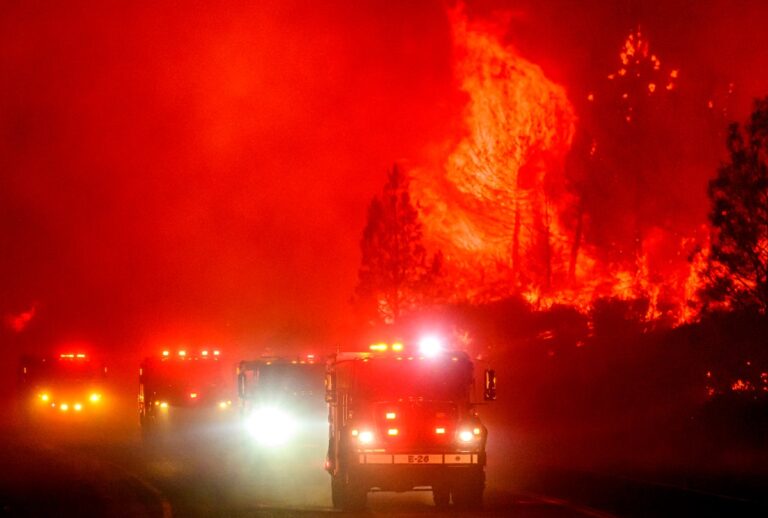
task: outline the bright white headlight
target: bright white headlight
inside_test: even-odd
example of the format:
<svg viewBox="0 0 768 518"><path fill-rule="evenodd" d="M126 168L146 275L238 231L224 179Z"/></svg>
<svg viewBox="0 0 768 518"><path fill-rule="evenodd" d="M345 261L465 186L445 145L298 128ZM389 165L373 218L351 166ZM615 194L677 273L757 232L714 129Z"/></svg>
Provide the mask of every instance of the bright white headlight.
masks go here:
<svg viewBox="0 0 768 518"><path fill-rule="evenodd" d="M422 355L426 357L432 357L436 356L443 350L443 346L442 342L438 337L429 335L422 338L419 342L419 350Z"/></svg>
<svg viewBox="0 0 768 518"><path fill-rule="evenodd" d="M289 414L277 408L265 407L257 410L246 420L246 427L248 431L255 440L262 445L267 446L275 446L283 444L287 442L295 435L297 428L297 424L294 418Z"/></svg>
<svg viewBox="0 0 768 518"><path fill-rule="evenodd" d="M461 442L471 442L474 438L473 432L469 430L463 430L459 432L458 437Z"/></svg>

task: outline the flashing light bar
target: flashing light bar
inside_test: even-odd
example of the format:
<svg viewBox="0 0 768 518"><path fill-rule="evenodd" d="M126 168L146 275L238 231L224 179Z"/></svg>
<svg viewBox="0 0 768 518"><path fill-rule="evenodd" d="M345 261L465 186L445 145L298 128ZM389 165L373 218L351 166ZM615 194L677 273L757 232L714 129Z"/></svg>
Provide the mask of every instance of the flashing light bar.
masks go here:
<svg viewBox="0 0 768 518"><path fill-rule="evenodd" d="M443 350L443 346L442 341L438 338L433 336L429 336L419 340L419 352L424 356L428 357L435 356ZM368 347L371 351L378 352L383 352L390 351L400 353L405 351L405 347L402 342L395 342L390 345L383 342L369 345Z"/></svg>
<svg viewBox="0 0 768 518"><path fill-rule="evenodd" d="M212 355L216 357L220 356L220 350L213 350L205 349L200 351L200 356L204 358L208 358ZM178 356L182 358L186 358L190 357L195 358L194 354L185 349L182 349L177 352ZM163 358L167 358L171 356L171 352L166 349L161 352Z"/></svg>
<svg viewBox="0 0 768 518"><path fill-rule="evenodd" d="M62 353L61 355L60 353L60 358L73 359L73 358L84 359L88 356L84 353Z"/></svg>

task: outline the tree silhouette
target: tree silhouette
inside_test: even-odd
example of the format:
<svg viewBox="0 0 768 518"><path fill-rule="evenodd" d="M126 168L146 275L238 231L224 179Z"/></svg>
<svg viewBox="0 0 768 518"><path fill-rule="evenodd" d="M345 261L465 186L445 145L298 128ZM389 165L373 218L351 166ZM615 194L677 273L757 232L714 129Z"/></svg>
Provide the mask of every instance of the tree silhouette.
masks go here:
<svg viewBox="0 0 768 518"><path fill-rule="evenodd" d="M418 213L411 201L408 189L410 179L396 164L388 174L387 181L380 196L374 198L369 206L367 221L361 242L362 259L358 274L359 280L356 290L356 302L376 318L391 324L407 310L413 309L429 299L441 268L442 257L439 251L429 262L422 241L422 226L418 219Z"/></svg>
<svg viewBox="0 0 768 518"><path fill-rule="evenodd" d="M710 182L708 191L712 206L710 217L713 227L706 287L703 291L704 299L708 303L725 303L735 307L755 307L763 313L768 306L768 97L755 101L755 107L749 123L743 129L737 122L730 125L726 144L731 158L719 168L717 177Z"/></svg>

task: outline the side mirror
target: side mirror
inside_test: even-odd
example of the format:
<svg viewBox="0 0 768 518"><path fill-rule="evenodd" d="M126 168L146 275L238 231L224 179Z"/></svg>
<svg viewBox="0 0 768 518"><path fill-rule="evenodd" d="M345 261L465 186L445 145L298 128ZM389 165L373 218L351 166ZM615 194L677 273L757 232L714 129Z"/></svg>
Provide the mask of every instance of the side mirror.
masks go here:
<svg viewBox="0 0 768 518"><path fill-rule="evenodd" d="M325 380L325 401L328 403L333 403L336 401L335 378L335 373L326 373Z"/></svg>
<svg viewBox="0 0 768 518"><path fill-rule="evenodd" d="M497 393L496 382L496 377L495 370L491 369L487 369L485 372L485 380L484 399L487 401L492 401L496 400Z"/></svg>

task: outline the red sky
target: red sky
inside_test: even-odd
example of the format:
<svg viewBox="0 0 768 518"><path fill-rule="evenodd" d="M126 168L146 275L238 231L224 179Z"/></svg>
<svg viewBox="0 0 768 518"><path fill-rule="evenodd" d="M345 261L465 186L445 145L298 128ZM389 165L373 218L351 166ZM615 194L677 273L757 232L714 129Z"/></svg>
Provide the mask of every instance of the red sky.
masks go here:
<svg viewBox="0 0 768 518"><path fill-rule="evenodd" d="M261 340L324 339L344 327L359 258L358 245L369 200L382 186L386 170L396 159L420 165L438 163L447 145L459 136L462 99L453 77L450 32L443 1L310 2L265 0L246 2L5 2L0 7L0 269L2 313L19 312L37 303L36 324L57 333L96 333L122 343L125 336L152 341L153 335ZM767 10L757 2L668 2L533 2L469 1L470 16L492 19L511 43L575 95L611 66L625 34L641 20L658 52L712 82L735 80L739 86L738 117L746 114L751 96L768 94L768 75L758 23Z"/></svg>

